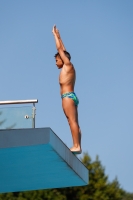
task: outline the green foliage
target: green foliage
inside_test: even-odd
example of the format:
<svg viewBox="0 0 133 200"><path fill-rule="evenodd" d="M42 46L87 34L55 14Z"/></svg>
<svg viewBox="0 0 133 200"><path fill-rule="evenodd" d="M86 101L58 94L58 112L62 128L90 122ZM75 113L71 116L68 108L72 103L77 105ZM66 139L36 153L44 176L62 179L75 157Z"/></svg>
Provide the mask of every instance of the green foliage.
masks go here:
<svg viewBox="0 0 133 200"><path fill-rule="evenodd" d="M14 193L0 194L0 200L66 200L66 197L60 193L60 192L55 189L53 190L44 190L34 191L26 192Z"/></svg>
<svg viewBox="0 0 133 200"><path fill-rule="evenodd" d="M133 200L133 193L131 194L132 193L128 193L124 192L124 194L122 200Z"/></svg>
<svg viewBox="0 0 133 200"><path fill-rule="evenodd" d="M133 194L128 193L121 189L118 181L116 177L112 182L108 182L108 176L105 175L105 170L97 156L95 161L92 162L91 158L90 157L86 152L81 160L84 164L89 170L89 183L87 186L79 187L74 187L58 189L48 190L43 190L26 192L10 193L4 194L0 194L0 200L133 200Z"/></svg>

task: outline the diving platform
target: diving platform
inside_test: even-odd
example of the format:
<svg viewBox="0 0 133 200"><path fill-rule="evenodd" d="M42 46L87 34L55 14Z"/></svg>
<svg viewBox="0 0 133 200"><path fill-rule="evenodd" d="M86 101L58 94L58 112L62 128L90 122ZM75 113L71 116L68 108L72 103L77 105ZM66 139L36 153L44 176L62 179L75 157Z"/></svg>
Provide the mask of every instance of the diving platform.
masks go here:
<svg viewBox="0 0 133 200"><path fill-rule="evenodd" d="M8 129L0 130L0 193L16 192L25 191L45 189L59 188L68 187L79 186L83 186L88 184L89 176L88 170L83 164L69 149L53 131L49 128L25 128L21 129Z"/></svg>

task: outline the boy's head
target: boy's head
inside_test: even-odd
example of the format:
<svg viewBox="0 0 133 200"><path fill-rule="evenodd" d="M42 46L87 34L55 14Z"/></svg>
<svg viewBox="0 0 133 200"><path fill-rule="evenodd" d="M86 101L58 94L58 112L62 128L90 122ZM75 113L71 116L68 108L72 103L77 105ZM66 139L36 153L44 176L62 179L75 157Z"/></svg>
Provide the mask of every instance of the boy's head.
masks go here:
<svg viewBox="0 0 133 200"><path fill-rule="evenodd" d="M64 51L65 54L68 59L71 60L71 55L68 53L70 52ZM61 58L59 53L57 52L54 57L56 58L58 56Z"/></svg>
<svg viewBox="0 0 133 200"><path fill-rule="evenodd" d="M64 63L63 62L61 58L59 53L57 52L54 57L55 57L56 63L56 64L59 69L62 68ZM68 59L70 60L71 58L70 54L66 51L64 51L65 54Z"/></svg>

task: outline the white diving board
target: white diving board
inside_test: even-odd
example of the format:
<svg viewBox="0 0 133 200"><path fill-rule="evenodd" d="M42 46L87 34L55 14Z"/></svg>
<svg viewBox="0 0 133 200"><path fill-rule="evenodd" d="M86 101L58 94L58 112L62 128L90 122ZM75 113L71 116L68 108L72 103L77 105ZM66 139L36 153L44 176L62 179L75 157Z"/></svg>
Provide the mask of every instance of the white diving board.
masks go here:
<svg viewBox="0 0 133 200"><path fill-rule="evenodd" d="M14 192L35 190L46 189L59 188L77 186L83 186L88 184L89 176L88 170L82 163L68 148L50 128L32 128L30 129L18 129L4 130L0 130L0 193Z"/></svg>

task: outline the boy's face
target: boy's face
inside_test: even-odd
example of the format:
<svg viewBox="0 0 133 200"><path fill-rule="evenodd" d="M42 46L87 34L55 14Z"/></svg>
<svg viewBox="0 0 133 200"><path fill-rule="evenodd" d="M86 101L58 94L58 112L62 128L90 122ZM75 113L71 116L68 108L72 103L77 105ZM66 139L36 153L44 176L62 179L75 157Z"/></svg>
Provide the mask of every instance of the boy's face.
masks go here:
<svg viewBox="0 0 133 200"><path fill-rule="evenodd" d="M59 69L63 67L63 63L62 59L58 56L54 59L56 60L56 64L58 68Z"/></svg>

